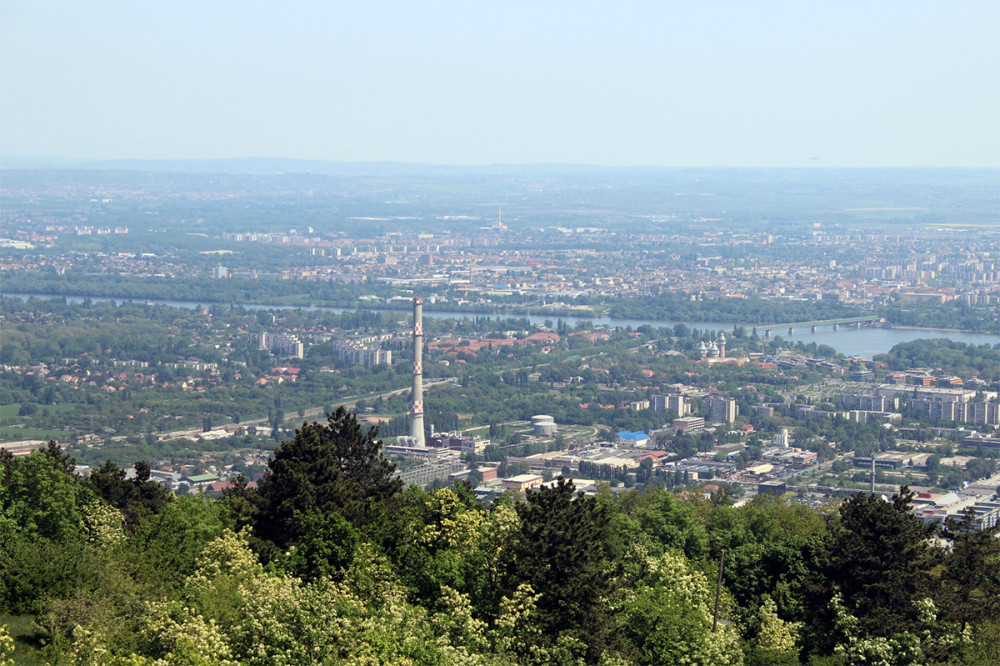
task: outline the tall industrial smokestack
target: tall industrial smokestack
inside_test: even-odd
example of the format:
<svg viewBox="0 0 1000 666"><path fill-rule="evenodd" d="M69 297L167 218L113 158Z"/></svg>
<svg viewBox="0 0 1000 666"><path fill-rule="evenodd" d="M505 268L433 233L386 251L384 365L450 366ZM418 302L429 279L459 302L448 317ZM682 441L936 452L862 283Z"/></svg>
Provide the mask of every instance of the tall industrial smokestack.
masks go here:
<svg viewBox="0 0 1000 666"><path fill-rule="evenodd" d="M422 320L422 298L416 296L413 300L413 348L414 358L410 418L410 435L414 446L425 447L423 396L422 379L422 349L423 343Z"/></svg>

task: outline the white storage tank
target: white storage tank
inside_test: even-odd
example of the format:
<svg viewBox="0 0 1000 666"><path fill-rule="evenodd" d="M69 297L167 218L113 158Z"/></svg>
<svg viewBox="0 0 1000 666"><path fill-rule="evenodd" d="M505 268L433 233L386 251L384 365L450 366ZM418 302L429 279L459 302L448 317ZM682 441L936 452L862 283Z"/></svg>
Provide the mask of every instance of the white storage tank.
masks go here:
<svg viewBox="0 0 1000 666"><path fill-rule="evenodd" d="M535 435L542 436L552 436L556 434L557 428L553 417L546 415L536 415L531 417L533 432Z"/></svg>

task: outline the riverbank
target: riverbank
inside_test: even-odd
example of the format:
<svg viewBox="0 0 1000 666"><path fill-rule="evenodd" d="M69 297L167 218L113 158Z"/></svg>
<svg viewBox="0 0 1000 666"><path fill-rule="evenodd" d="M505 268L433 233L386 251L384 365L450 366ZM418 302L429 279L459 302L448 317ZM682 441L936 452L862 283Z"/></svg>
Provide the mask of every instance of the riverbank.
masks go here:
<svg viewBox="0 0 1000 666"><path fill-rule="evenodd" d="M79 303L85 300L121 303L126 302L160 304L178 307L219 306L261 309L354 311L358 310L407 313L412 311L411 306L396 307L367 302L319 301L315 299L290 298L283 301L266 301L256 300L239 302L206 298L186 301L138 296L53 293L0 292L0 298L18 298L24 300L32 298L51 300L65 299L69 302ZM608 307L596 306L584 306L559 309L546 306L534 306L529 308L505 307L464 307L460 304L448 303L449 310L435 310L435 303L427 299L424 303L424 313L436 312L449 315L482 316L510 318L526 317L563 318L570 317L580 319L605 318Z"/></svg>
<svg viewBox="0 0 1000 666"><path fill-rule="evenodd" d="M900 330L932 332L949 333L973 333L987 335L992 335L989 333L983 333L976 331L965 331L961 329L947 328L925 327L894 325L890 325L886 326L881 326L878 328L888 328ZM997 342L1000 343L1000 332L997 335Z"/></svg>
<svg viewBox="0 0 1000 666"><path fill-rule="evenodd" d="M791 342L803 342L829 346L845 356L857 356L870 359L875 355L888 352L895 344L931 337L944 338L969 344L996 344L999 340L997 334L960 331L951 332L895 326L891 328L851 327L843 326L836 331L826 327L812 333L808 328L789 336L779 336ZM737 326L751 331L754 325L740 322L719 322L629 319L589 316L568 316L487 312L476 312L429 310L425 308L424 318L437 318L494 317L502 319L512 318L525 319L532 325L543 324L560 318L567 326L574 327L581 323L597 326L670 328L680 325L699 330L730 333ZM237 305L255 310L278 309L297 309L332 312L336 314L361 310L398 312L402 316L409 315L409 309L387 309L370 306L342 307L310 305L306 306L216 303L154 299L136 299L56 294L5 293L0 297L26 300L32 297L51 300L62 299L72 303L80 303L88 299L94 301L146 303L191 309L199 306L216 305Z"/></svg>

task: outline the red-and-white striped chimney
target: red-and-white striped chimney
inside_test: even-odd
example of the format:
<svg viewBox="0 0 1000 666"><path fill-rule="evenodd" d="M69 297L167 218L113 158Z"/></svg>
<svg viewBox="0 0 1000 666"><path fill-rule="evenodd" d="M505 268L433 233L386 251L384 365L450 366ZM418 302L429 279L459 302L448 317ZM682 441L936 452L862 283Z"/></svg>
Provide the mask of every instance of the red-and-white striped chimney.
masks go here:
<svg viewBox="0 0 1000 666"><path fill-rule="evenodd" d="M422 447L426 446L424 426L423 390L422 381L422 352L423 342L422 319L422 297L414 297L413 302L413 351L414 357L410 415L410 435L414 446Z"/></svg>

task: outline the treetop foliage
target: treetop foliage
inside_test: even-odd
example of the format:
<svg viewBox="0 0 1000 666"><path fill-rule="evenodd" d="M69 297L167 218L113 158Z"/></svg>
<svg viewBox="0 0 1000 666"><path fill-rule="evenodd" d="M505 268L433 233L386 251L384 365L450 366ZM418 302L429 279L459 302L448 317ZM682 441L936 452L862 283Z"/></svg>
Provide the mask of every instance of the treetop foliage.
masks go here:
<svg viewBox="0 0 1000 666"><path fill-rule="evenodd" d="M256 509L253 521L256 536L280 549L294 543L306 533L302 523L312 520L309 516L340 515L355 527L362 527L371 521L402 488L402 482L392 475L396 467L382 456L376 428L364 430L354 414L341 407L328 417L326 424L306 423L296 430L294 439L282 443L276 450L267 472L251 495Z"/></svg>
<svg viewBox="0 0 1000 666"><path fill-rule="evenodd" d="M381 452L377 434L340 409L322 423L306 423L276 450L270 470L256 489L242 482L223 498L166 495L155 489L142 463L133 478L109 464L88 480L75 477L69 460L56 446L21 457L0 454L0 603L10 616L16 655L57 663L204 664L345 663L512 664L967 664L996 663L1000 543L993 533L973 530L972 517L948 523L939 534L949 545L931 539L935 531L912 516L908 489L889 499L858 493L833 510L819 511L783 498L759 497L741 507L652 489L615 494L606 486L587 498L563 478L522 498L510 495L485 508L463 484L430 492L402 487ZM715 578L725 548L719 627L714 633ZM11 650L0 630L0 650Z"/></svg>

